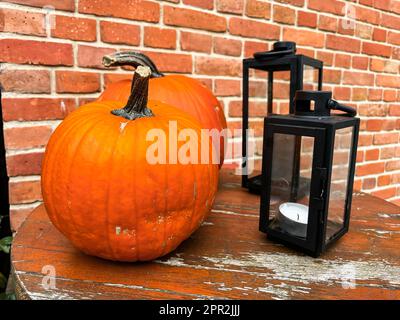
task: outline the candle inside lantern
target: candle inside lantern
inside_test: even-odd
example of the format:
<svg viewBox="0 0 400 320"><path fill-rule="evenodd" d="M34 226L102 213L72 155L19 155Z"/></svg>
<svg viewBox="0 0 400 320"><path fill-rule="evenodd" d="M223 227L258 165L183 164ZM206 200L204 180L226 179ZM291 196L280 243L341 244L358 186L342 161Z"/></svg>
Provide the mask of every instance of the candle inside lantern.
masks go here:
<svg viewBox="0 0 400 320"><path fill-rule="evenodd" d="M307 233L308 219L308 215L309 207L305 205L297 203L291 202L287 202L279 205L279 212L277 216L280 226L283 230L293 235L305 238Z"/></svg>

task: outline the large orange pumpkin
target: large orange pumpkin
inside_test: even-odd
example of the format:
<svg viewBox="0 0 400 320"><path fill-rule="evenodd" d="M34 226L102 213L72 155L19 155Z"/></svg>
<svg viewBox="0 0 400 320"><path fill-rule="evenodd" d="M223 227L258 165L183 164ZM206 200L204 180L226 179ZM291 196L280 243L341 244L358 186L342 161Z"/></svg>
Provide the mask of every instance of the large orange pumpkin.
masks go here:
<svg viewBox="0 0 400 320"><path fill-rule="evenodd" d="M94 102L81 107L72 113L59 125L49 141L44 157L42 173L42 188L45 207L52 222L77 248L88 254L112 260L125 261L150 260L169 253L196 230L209 212L215 197L218 181L218 165L214 164L149 163L146 158L149 146L155 143L146 139L149 129L160 128L166 135L166 144L167 160L169 155L169 121L176 121L177 130L188 128L200 135L201 126L197 121L178 109L159 102L147 101L147 92L150 70L146 67L140 67L136 70L132 88L132 94L124 109L122 102ZM186 142L180 141L177 148Z"/></svg>
<svg viewBox="0 0 400 320"><path fill-rule="evenodd" d="M149 88L149 99L160 101L169 105L174 106L186 112L199 121L203 128L212 130L216 128L219 132L227 128L227 124L223 109L219 102L209 89L195 79L182 75L164 75L158 71L156 66L149 57L141 53L127 51L129 52L119 52L103 57L103 64L108 67L117 66L131 66L136 67L140 65L149 67L152 72L152 77ZM117 82L109 84L97 101L107 101L112 100L126 102L130 95L131 87L131 80L122 80ZM224 139L220 139L220 166L222 166L224 159Z"/></svg>

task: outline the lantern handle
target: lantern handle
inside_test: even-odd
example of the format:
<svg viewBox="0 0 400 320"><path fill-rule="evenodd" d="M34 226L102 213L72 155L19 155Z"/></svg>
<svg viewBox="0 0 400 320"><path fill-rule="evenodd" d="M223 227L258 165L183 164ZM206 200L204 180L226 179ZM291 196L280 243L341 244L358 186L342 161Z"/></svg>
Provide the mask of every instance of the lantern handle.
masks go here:
<svg viewBox="0 0 400 320"><path fill-rule="evenodd" d="M331 98L328 102L328 108L333 110L337 110L345 112L348 116L352 117L356 116L357 113L355 109L351 107L343 105L332 99Z"/></svg>

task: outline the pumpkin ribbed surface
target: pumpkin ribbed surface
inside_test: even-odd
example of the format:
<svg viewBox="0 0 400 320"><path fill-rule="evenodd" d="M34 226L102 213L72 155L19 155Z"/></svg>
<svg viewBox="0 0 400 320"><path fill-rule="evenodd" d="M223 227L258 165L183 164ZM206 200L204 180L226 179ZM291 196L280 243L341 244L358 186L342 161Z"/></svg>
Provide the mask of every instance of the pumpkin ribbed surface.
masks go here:
<svg viewBox="0 0 400 320"><path fill-rule="evenodd" d="M140 65L147 65L151 67L153 77L149 83L149 99L159 101L177 108L186 112L197 120L204 129L216 130L220 132L227 128L227 124L223 108L217 99L207 87L197 80L183 75L164 75L160 73L154 63L145 54L134 52L118 52L104 57L104 64L107 66L121 66L128 65L136 67ZM121 80L108 85L97 101L120 101L125 103L130 96L131 88L131 80ZM224 162L225 142L221 134L219 153L220 151L220 168Z"/></svg>
<svg viewBox="0 0 400 320"><path fill-rule="evenodd" d="M125 261L150 260L169 253L196 230L209 212L215 197L218 181L218 166L210 164L151 164L145 159L148 148L155 141L145 141L148 131L157 127L166 133L166 159L169 157L168 127L170 119L176 121L178 131L184 128L191 128L200 135L200 125L180 110L158 102L149 102L148 105L155 115L130 121L111 114L111 110L123 107L121 102L95 102L82 107L70 114L59 126L50 139L43 159L42 188L44 201L49 217L56 227L79 249L88 254L112 260ZM185 142L177 142L179 147Z"/></svg>

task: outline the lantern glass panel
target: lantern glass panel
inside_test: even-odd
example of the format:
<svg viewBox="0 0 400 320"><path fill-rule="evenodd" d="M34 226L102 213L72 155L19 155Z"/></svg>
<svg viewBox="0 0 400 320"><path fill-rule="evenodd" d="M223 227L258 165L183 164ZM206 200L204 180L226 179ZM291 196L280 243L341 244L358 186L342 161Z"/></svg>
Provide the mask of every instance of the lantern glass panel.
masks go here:
<svg viewBox="0 0 400 320"><path fill-rule="evenodd" d="M329 196L329 200L326 235L325 240L327 243L336 234L344 228L344 224L346 211L346 203L351 156L351 152L353 148L352 144L354 131L354 127L346 127L341 129L336 130L335 135L332 166L331 181Z"/></svg>
<svg viewBox="0 0 400 320"><path fill-rule="evenodd" d="M304 65L303 78L303 90L310 90L315 91L320 90L319 87L319 83L318 78L319 80L319 74L320 70L319 69L312 66L306 65Z"/></svg>
<svg viewBox="0 0 400 320"><path fill-rule="evenodd" d="M310 190L312 171L312 165L314 146L314 137L302 136L287 134L275 133L273 136L273 146L271 176L271 189L269 213L272 220L269 227L278 231L302 238L307 238L308 213L309 209Z"/></svg>
<svg viewBox="0 0 400 320"><path fill-rule="evenodd" d="M290 88L290 71L271 71L273 81L269 82L269 73L265 71L250 68L250 76L248 89L249 95L249 101L248 138L247 142L248 170L248 177L252 178L260 175L262 170L261 165L262 165L263 139L263 120L269 113L280 114L289 114ZM272 95L268 95L269 90L271 90ZM271 89L267 88L271 85Z"/></svg>

